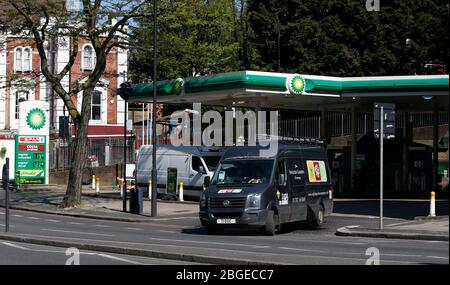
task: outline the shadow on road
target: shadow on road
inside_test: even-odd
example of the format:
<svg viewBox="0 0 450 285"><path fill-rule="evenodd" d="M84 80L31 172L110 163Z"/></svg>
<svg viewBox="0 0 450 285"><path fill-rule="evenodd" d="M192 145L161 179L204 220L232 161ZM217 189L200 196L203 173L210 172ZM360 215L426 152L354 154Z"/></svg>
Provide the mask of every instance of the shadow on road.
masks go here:
<svg viewBox="0 0 450 285"><path fill-rule="evenodd" d="M319 228L312 227L304 223L291 223L287 224L283 224L281 230L278 234L286 234L299 231L312 232L317 232L329 230L328 229L325 224ZM264 233L260 230L256 229L236 228L230 228L218 232L214 235L238 236L264 236ZM205 228L201 227L197 227L195 228L188 228L182 229L181 233L185 234L194 235L207 235Z"/></svg>
<svg viewBox="0 0 450 285"><path fill-rule="evenodd" d="M389 200L383 202L383 208L384 216L388 217L404 219L413 219L418 216L427 216L429 213L430 202L425 200L423 201L395 201ZM364 200L334 201L333 213L348 214L379 216L379 200L373 200ZM442 216L449 215L449 201L436 201L436 215Z"/></svg>

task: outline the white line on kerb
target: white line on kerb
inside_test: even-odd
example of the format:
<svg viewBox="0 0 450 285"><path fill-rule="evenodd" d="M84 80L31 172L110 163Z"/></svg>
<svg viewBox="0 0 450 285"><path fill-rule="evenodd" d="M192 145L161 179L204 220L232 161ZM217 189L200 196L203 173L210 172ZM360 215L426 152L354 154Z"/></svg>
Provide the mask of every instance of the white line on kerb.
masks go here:
<svg viewBox="0 0 450 285"><path fill-rule="evenodd" d="M45 229L40 229L44 231L57 232L69 233L80 234L90 235L101 236L105 236L112 237L115 235L103 234L94 233L86 232L71 231L61 230L53 229L49 229L43 228Z"/></svg>
<svg viewBox="0 0 450 285"><path fill-rule="evenodd" d="M28 250L28 248L21 246L17 245L7 242L3 242L1 243L7 246L14 247L12 248L17 248L23 250Z"/></svg>

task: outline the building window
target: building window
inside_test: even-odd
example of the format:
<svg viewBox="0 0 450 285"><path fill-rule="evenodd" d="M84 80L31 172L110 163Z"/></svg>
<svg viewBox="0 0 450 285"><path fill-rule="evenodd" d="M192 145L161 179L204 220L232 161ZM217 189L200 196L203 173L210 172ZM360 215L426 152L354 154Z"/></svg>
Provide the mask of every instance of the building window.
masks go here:
<svg viewBox="0 0 450 285"><path fill-rule="evenodd" d="M95 66L96 61L96 57L95 52L92 46L91 45L87 45L83 47L82 54L83 52L82 70L93 70Z"/></svg>
<svg viewBox="0 0 450 285"><path fill-rule="evenodd" d="M15 119L19 119L19 103L23 101L27 101L29 96L29 92L27 91L18 91L16 92L15 113Z"/></svg>
<svg viewBox="0 0 450 285"><path fill-rule="evenodd" d="M102 93L99 91L93 91L91 98L91 120L101 120L102 102Z"/></svg>
<svg viewBox="0 0 450 285"><path fill-rule="evenodd" d="M14 63L14 70L17 71L24 72L31 71L32 69L32 49L29 47L16 47L14 54L15 58Z"/></svg>

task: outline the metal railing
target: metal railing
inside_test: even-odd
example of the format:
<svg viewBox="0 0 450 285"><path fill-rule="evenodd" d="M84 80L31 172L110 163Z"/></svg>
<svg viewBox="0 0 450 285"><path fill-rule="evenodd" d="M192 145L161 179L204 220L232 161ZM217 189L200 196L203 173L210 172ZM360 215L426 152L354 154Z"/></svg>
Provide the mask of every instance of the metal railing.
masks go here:
<svg viewBox="0 0 450 285"><path fill-rule="evenodd" d="M96 156L95 166L103 166L119 164L123 163L123 158L124 138L107 138L105 139L89 139L88 156ZM49 149L49 166L50 172L69 170L70 164L73 151L73 142L66 143L61 140L50 143ZM127 163L134 163L135 159L135 150L134 137L130 137L126 139L127 155Z"/></svg>

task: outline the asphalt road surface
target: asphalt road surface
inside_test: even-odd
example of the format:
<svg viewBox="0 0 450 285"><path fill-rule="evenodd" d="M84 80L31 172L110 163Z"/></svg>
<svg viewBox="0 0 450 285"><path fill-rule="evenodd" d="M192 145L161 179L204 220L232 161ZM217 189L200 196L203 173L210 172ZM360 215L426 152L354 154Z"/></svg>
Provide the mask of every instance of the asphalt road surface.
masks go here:
<svg viewBox="0 0 450 285"><path fill-rule="evenodd" d="M380 253L380 264L449 264L449 242L387 239L355 237L340 237L333 235L338 227L353 225L359 225L363 227L376 227L379 219L361 216L336 214L328 218L323 227L319 229L313 229L300 225L290 225L284 228L283 232L274 237L264 236L254 231L232 230L216 235L207 235L195 215L181 218L162 218L150 223L134 223L107 221L59 216L24 211L12 210L10 234L38 238L43 238L71 242L79 242L117 247L150 250L171 253L180 253L222 258L270 262L281 264L357 264L364 265L373 252L373 247ZM179 264L177 260L143 259L128 256L124 257L112 254L124 260L110 258L96 254L81 255L87 264L126 263L126 261L154 264ZM60 264L66 261L65 250L60 248L58 253L30 251L32 255L36 254L35 261L41 254L49 258L38 260L46 264ZM6 256L21 249L7 244L0 244L0 256ZM32 260L18 257L5 262L26 264ZM385 225L403 222L406 220L394 218L385 219ZM4 225L4 209L0 209L0 230ZM31 245L22 245L26 248L35 248ZM0 263L4 263L5 259L0 259Z"/></svg>
<svg viewBox="0 0 450 285"><path fill-rule="evenodd" d="M163 259L150 258L135 256L115 254L100 252L77 250L66 248L38 245L27 243L23 243L4 241L0 241L0 265L193 265L193 263Z"/></svg>

